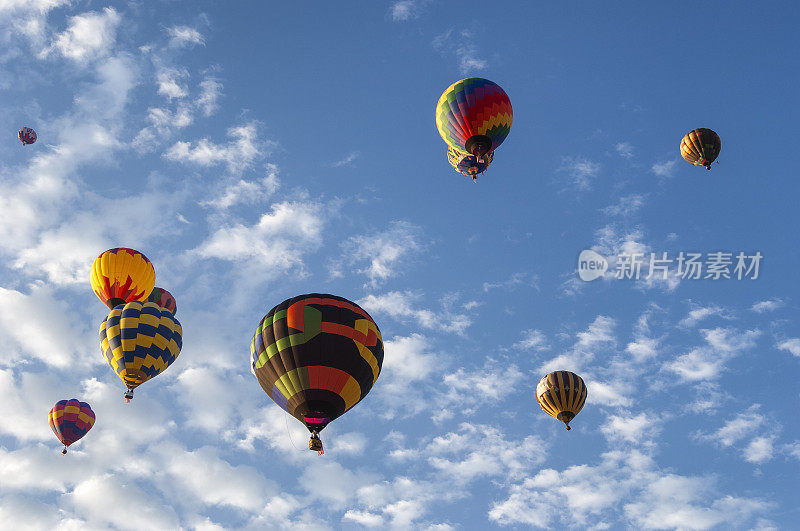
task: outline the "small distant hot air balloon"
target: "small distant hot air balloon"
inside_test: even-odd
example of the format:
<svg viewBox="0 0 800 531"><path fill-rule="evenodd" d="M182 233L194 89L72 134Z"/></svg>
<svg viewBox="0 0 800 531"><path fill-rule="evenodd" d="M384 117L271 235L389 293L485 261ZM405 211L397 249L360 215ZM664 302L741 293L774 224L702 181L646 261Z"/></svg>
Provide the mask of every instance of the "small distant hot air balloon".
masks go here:
<svg viewBox="0 0 800 531"><path fill-rule="evenodd" d="M101 253L93 262L90 275L90 281L94 292L101 301L111 309L118 305L133 301L145 301L154 287L155 275L154 269L148 258L138 251L127 248L114 248Z"/></svg>
<svg viewBox="0 0 800 531"><path fill-rule="evenodd" d="M28 127L22 127L18 133L18 137L21 142L23 146L35 143L37 139L37 134L32 128Z"/></svg>
<svg viewBox="0 0 800 531"><path fill-rule="evenodd" d="M704 166L710 171L711 165L718 156L721 150L721 140L717 133L710 129L704 128L698 128L691 131L684 136L680 145L681 156L688 162L696 166Z"/></svg>
<svg viewBox="0 0 800 531"><path fill-rule="evenodd" d="M488 169L492 162L494 153L489 151L483 158L483 162L479 162L474 155L464 154L457 151L451 147L448 147L447 155L448 161L453 168L465 176L470 178L476 181L478 176Z"/></svg>
<svg viewBox="0 0 800 531"><path fill-rule="evenodd" d="M154 287L147 299L147 302L153 302L170 311L174 316L177 310L176 302L171 293L164 289L159 287Z"/></svg>
<svg viewBox="0 0 800 531"><path fill-rule="evenodd" d="M567 430L572 430L568 423L581 411L587 396L587 389L581 377L569 371L556 371L548 374L539 381L536 391L536 399L542 410L553 417L565 423Z"/></svg>
<svg viewBox="0 0 800 531"><path fill-rule="evenodd" d="M500 86L486 79L480 78L467 78L454 83L444 91L436 106L436 123L438 131L445 142L456 151L475 156L478 162L483 162L483 156L495 150L509 134L513 119L513 111L509 98Z"/></svg>
<svg viewBox="0 0 800 531"><path fill-rule="evenodd" d="M380 331L369 314L353 302L338 296L323 294L308 294L291 298L274 307L261 321L251 342L251 369L262 388L275 403L304 424L311 433L309 449L324 453L318 433L331 422L349 410L365 397L377 380L383 362L383 345Z"/></svg>
<svg viewBox="0 0 800 531"><path fill-rule="evenodd" d="M124 397L127 403L133 398L133 389L164 371L179 355L182 344L182 329L180 324L170 311L152 302L133 301L113 308L100 326L101 350L104 358L127 387Z"/></svg>
<svg viewBox="0 0 800 531"><path fill-rule="evenodd" d="M80 401L76 399L58 401L49 412L49 424L56 436L64 446L62 453L63 456L67 453L67 447L82 438L92 427L95 421L95 415L88 403Z"/></svg>

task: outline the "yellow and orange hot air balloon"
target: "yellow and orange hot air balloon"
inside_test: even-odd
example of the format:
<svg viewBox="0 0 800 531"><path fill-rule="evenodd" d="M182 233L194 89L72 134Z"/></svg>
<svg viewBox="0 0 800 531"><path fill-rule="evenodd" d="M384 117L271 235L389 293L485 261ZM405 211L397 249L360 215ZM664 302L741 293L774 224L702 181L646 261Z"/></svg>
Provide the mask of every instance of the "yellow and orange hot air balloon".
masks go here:
<svg viewBox="0 0 800 531"><path fill-rule="evenodd" d="M704 128L698 128L691 131L684 136L680 145L681 156L688 162L696 166L703 166L710 170L712 164L718 156L721 150L721 140L717 133L710 129Z"/></svg>
<svg viewBox="0 0 800 531"><path fill-rule="evenodd" d="M93 262L90 275L90 281L94 292L101 301L111 309L118 305L133 301L145 301L153 289L155 281L155 272L151 263L145 255L138 251L127 248L114 248L101 253Z"/></svg>
<svg viewBox="0 0 800 531"><path fill-rule="evenodd" d="M541 408L548 414L566 424L566 430L572 430L568 423L581 411L587 396L587 389L581 377L569 371L556 371L548 374L539 381L536 391L536 399Z"/></svg>

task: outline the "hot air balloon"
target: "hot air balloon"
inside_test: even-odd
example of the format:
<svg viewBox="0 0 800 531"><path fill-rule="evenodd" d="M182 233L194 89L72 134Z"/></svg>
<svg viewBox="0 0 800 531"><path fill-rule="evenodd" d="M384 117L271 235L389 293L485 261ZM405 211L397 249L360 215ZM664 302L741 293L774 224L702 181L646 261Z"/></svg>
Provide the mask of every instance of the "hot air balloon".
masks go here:
<svg viewBox="0 0 800 531"><path fill-rule="evenodd" d="M342 297L324 294L307 294L290 298L276 306L262 319L251 342L251 369L262 388L276 404L303 423L311 433L309 449L324 453L318 433L331 422L349 410L365 397L377 380L383 362L383 345L380 331L370 315L356 304Z"/></svg>
<svg viewBox="0 0 800 531"><path fill-rule="evenodd" d="M176 313L176 302L171 293L164 289L159 287L154 287L147 299L147 302L153 302L162 307L168 309L174 316Z"/></svg>
<svg viewBox="0 0 800 531"><path fill-rule="evenodd" d="M482 174L492 163L494 152L489 152L483 158L483 162L478 162L477 158L473 155L464 154L457 151L449 146L447 152L448 161L453 168L465 176L470 178L476 181L479 174Z"/></svg>
<svg viewBox="0 0 800 531"><path fill-rule="evenodd" d="M90 275L90 282L95 293L100 300L111 309L118 305L133 301L145 301L154 287L155 275L154 269L148 258L138 251L127 248L114 248L101 253L93 262Z"/></svg>
<svg viewBox="0 0 800 531"><path fill-rule="evenodd" d="M67 453L67 447L82 438L92 427L95 421L95 415L88 403L80 401L76 399L58 401L49 412L49 424L56 436L64 446L62 453L63 456Z"/></svg>
<svg viewBox="0 0 800 531"><path fill-rule="evenodd" d="M681 142L680 147L681 154L686 161L696 166L704 166L710 171L711 165L718 156L721 150L721 140L717 133L710 129L704 128L698 128L691 131L684 136Z"/></svg>
<svg viewBox="0 0 800 531"><path fill-rule="evenodd" d="M101 351L107 362L127 387L124 397L127 403L133 398L133 390L138 386L161 373L178 357L182 344L182 329L180 324L170 311L152 302L133 301L113 308L100 326Z"/></svg>
<svg viewBox="0 0 800 531"><path fill-rule="evenodd" d="M27 127L22 127L18 133L18 137L21 142L23 146L35 143L37 139L37 135L35 131L31 128Z"/></svg>
<svg viewBox="0 0 800 531"><path fill-rule="evenodd" d="M539 381L536 391L536 399L542 410L553 417L565 423L567 430L572 430L568 423L581 411L587 396L587 389L581 377L574 373L567 371L556 371L548 374Z"/></svg>
<svg viewBox="0 0 800 531"><path fill-rule="evenodd" d="M466 78L455 83L446 89L436 105L436 125L441 136L448 145L459 152L474 155L479 162L483 162L484 155L495 150L509 134L513 119L513 112L509 98L500 86L488 80L480 78Z"/></svg>

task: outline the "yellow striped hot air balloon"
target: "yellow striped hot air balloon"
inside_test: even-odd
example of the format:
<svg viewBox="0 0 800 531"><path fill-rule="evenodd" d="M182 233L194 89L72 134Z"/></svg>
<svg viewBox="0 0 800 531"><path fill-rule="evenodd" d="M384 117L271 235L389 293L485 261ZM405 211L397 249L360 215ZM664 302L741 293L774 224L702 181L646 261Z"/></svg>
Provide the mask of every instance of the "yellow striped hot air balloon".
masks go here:
<svg viewBox="0 0 800 531"><path fill-rule="evenodd" d="M712 164L718 156L721 150L721 140L717 133L710 129L704 128L698 128L691 131L684 136L681 142L680 149L682 157L688 162L696 166L703 166L710 170Z"/></svg>
<svg viewBox="0 0 800 531"><path fill-rule="evenodd" d="M90 275L90 281L94 292L101 301L111 309L118 305L133 301L145 301L153 289L155 281L155 271L150 261L141 252L127 248L114 248L101 253L93 262Z"/></svg>
<svg viewBox="0 0 800 531"><path fill-rule="evenodd" d="M536 391L536 399L541 408L548 414L566 424L566 429L570 430L569 422L581 411L587 396L587 389L581 377L569 371L556 371L548 374L539 381Z"/></svg>

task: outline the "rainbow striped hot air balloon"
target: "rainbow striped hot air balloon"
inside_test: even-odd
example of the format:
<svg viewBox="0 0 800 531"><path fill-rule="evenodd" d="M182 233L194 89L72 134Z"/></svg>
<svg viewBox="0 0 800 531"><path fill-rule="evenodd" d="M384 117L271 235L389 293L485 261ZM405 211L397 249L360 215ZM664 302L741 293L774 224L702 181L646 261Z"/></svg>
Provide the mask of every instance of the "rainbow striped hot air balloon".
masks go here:
<svg viewBox="0 0 800 531"><path fill-rule="evenodd" d="M155 278L155 271L148 258L138 251L127 248L114 248L101 253L93 262L90 274L90 282L94 292L101 301L111 309L118 305L137 300L142 301L146 300L154 286Z"/></svg>
<svg viewBox="0 0 800 531"><path fill-rule="evenodd" d="M58 401L49 412L49 424L56 436L65 447L62 451L62 455L66 454L68 446L82 438L92 427L95 421L95 415L88 403L80 401L76 399Z"/></svg>
<svg viewBox="0 0 800 531"><path fill-rule="evenodd" d="M495 150L509 134L513 119L513 112L509 98L500 86L486 79L480 78L467 78L454 83L444 91L436 106L436 125L441 136L448 145L459 152L473 155L482 163L484 155Z"/></svg>

